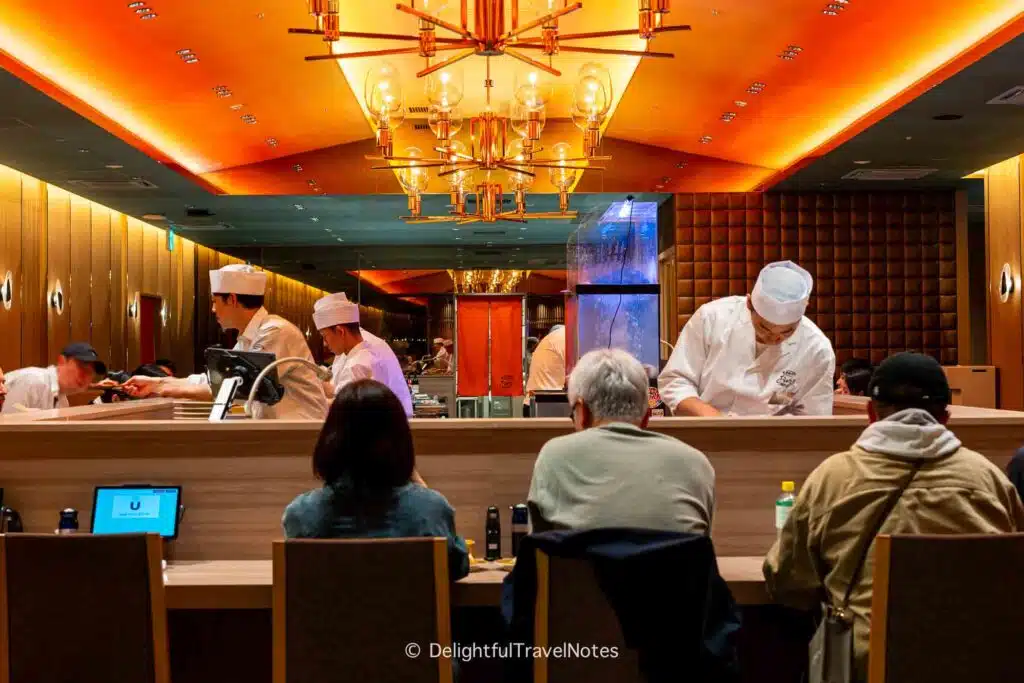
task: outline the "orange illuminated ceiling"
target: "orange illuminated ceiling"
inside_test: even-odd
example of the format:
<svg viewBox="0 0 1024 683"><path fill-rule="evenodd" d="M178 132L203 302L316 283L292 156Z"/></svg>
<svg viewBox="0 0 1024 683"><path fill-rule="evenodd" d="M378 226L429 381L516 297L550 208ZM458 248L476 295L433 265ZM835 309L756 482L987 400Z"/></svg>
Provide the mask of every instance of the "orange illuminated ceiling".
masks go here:
<svg viewBox="0 0 1024 683"><path fill-rule="evenodd" d="M1024 0L973 0L961 2L849 0L837 17L823 14L828 0L675 0L668 23L692 25L693 31L659 35L651 49L676 53L675 60L614 57L604 60L616 76L620 98L606 131L606 148L615 156L605 173L587 172L577 189L612 191L743 191L761 188L830 149L916 95L1024 32ZM360 76L374 61L363 58L340 67L334 62L304 62L304 56L326 51L318 37L289 35L287 28L311 26L304 0L149 0L140 8L126 0L96 0L52 6L33 0L5 0L0 7L0 64L151 156L191 176L214 191L236 194L355 194L400 191L391 174L371 171L363 155L372 151L372 131L361 106ZM415 19L398 14L390 4L342 0L342 29L406 33L415 30ZM583 10L564 20L563 31L630 27L636 24L635 4L627 0L585 0ZM579 134L568 122L552 121L544 136L555 135L575 141ZM398 142L428 147L430 134L409 126ZM376 41L352 41L335 49L374 49L409 45ZM586 42L591 46L636 48L636 38ZM474 92L481 58L466 69L467 90ZM568 73L582 60L558 56ZM405 88L415 91L422 83L409 73ZM800 48L793 60L779 58L789 46ZM394 63L411 71L416 60L395 59ZM142 20L141 8L150 8L156 19ZM761 93L747 92L753 83L764 83Z"/></svg>
<svg viewBox="0 0 1024 683"><path fill-rule="evenodd" d="M453 285L451 277L446 270L378 270L376 271L362 271L357 274L365 281L389 294L406 295L442 294L453 292ZM516 289L520 292L541 295L559 295L566 289L566 272L562 270L534 270Z"/></svg>

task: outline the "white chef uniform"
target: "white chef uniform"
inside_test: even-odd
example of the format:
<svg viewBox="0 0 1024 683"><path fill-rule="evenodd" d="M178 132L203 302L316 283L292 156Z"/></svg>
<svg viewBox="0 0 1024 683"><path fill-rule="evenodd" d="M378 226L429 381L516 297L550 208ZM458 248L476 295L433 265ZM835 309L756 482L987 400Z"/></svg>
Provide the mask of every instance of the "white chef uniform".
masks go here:
<svg viewBox="0 0 1024 683"><path fill-rule="evenodd" d="M695 397L724 413L735 415L831 415L833 406L833 377L835 369L835 355L831 342L804 314L814 281L808 272L789 261L769 264L762 270L751 296L751 304L760 316L777 326L799 323L795 332L779 345L763 345L756 342L754 325L745 295L718 299L700 307L683 328L673 352L659 378L659 392L672 411L685 399Z"/></svg>
<svg viewBox="0 0 1024 683"><path fill-rule="evenodd" d="M277 365L279 381L284 389L282 400L272 407L258 402L253 403L253 417L257 419L299 419L326 420L328 401L323 389L323 385L313 369L300 363ZM292 357L303 358L311 362L315 361L302 332L288 320L268 313L262 306L240 333L233 350L271 353L275 354L277 360ZM210 272L211 292L215 294L239 294L264 295L266 286L266 274L246 265L232 264ZM209 383L208 375L190 375L189 381L195 383Z"/></svg>
<svg viewBox="0 0 1024 683"><path fill-rule="evenodd" d="M556 324L551 330L538 344L532 355L525 391L528 395L535 391L542 390L561 390L565 388L566 377L565 368L565 326Z"/></svg>
<svg viewBox="0 0 1024 683"><path fill-rule="evenodd" d="M370 378L387 386L399 398L408 417L413 415L412 395L397 357L386 341L360 328L364 341L345 354L337 355L332 366L335 395L344 385L359 379ZM319 331L336 325L360 322L358 304L348 300L344 293L334 293L321 298L315 303L313 317Z"/></svg>

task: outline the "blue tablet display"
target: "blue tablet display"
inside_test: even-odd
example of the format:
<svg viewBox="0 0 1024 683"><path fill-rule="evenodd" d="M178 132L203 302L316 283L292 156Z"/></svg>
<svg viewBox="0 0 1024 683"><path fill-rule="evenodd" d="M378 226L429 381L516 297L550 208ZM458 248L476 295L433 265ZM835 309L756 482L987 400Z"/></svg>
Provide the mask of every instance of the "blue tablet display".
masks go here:
<svg viewBox="0 0 1024 683"><path fill-rule="evenodd" d="M144 533L156 533L165 538L173 538L177 537L181 487L96 487L92 516L92 534Z"/></svg>

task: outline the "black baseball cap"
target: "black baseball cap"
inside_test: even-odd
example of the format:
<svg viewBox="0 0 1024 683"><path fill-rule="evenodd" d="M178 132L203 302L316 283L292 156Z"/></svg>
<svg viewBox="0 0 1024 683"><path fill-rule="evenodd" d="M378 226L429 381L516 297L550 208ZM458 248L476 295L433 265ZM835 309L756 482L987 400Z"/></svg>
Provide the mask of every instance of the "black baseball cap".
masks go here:
<svg viewBox="0 0 1024 683"><path fill-rule="evenodd" d="M98 375L103 376L107 375L107 369L105 363L101 361L96 351L90 344L82 342L76 342L65 346L61 353L64 357L77 360L90 365L94 368L94 372Z"/></svg>
<svg viewBox="0 0 1024 683"><path fill-rule="evenodd" d="M940 364L933 357L913 352L902 352L893 355L883 361L875 370L868 388L868 394L872 399L889 405L910 406L925 408L931 406L947 406L951 398L951 392L947 378Z"/></svg>

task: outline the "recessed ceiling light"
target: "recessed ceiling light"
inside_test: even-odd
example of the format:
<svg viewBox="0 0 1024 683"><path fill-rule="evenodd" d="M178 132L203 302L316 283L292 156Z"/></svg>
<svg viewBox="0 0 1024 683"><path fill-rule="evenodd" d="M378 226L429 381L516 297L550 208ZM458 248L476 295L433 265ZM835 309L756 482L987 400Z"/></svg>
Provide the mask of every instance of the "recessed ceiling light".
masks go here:
<svg viewBox="0 0 1024 683"><path fill-rule="evenodd" d="M458 241L462 239L461 237L456 237L455 239Z"/></svg>
<svg viewBox="0 0 1024 683"><path fill-rule="evenodd" d="M859 165L866 165L871 163L871 161L869 160L857 160L853 161L853 163Z"/></svg>
<svg viewBox="0 0 1024 683"><path fill-rule="evenodd" d="M305 210L305 209L304 205L300 204L295 204L293 205L295 209L300 211Z"/></svg>
<svg viewBox="0 0 1024 683"><path fill-rule="evenodd" d="M758 81L753 83L749 88L748 86L747 92L751 94L760 94L764 90L766 86L763 82Z"/></svg>
<svg viewBox="0 0 1024 683"><path fill-rule="evenodd" d="M712 142L712 136L708 135L704 135L698 140L702 144L708 144Z"/></svg>
<svg viewBox="0 0 1024 683"><path fill-rule="evenodd" d="M278 143L277 139L272 137L268 137L267 139L266 137L266 143L271 147L277 147L279 143Z"/></svg>
<svg viewBox="0 0 1024 683"><path fill-rule="evenodd" d="M230 109L234 111L237 111L243 108L245 104L237 103L239 104L234 104L229 106L229 110Z"/></svg>
<svg viewBox="0 0 1024 683"><path fill-rule="evenodd" d="M746 101L742 100L735 100L734 103L737 107L742 108L746 107L748 103Z"/></svg>
<svg viewBox="0 0 1024 683"><path fill-rule="evenodd" d="M146 18L146 16L153 14L153 10L148 7L142 7L135 10L136 14L141 15L140 19L141 18Z"/></svg>
<svg viewBox="0 0 1024 683"><path fill-rule="evenodd" d="M261 20L264 19L265 15L265 13L261 12L257 14L257 19Z"/></svg>
<svg viewBox="0 0 1024 683"><path fill-rule="evenodd" d="M721 119L724 122L729 123L733 121L736 117L736 112L726 112L722 114Z"/></svg>
<svg viewBox="0 0 1024 683"><path fill-rule="evenodd" d="M688 165L686 160L682 160L678 162L677 162L675 166L680 169L684 168Z"/></svg>
<svg viewBox="0 0 1024 683"><path fill-rule="evenodd" d="M113 170L122 169L124 165L118 164L107 164L106 163L105 168Z"/></svg>
<svg viewBox="0 0 1024 683"><path fill-rule="evenodd" d="M134 9L140 7L142 7L145 3L140 1L136 1L128 4L128 8Z"/></svg>
<svg viewBox="0 0 1024 683"><path fill-rule="evenodd" d="M88 153L91 151L87 148L79 148L78 151L80 153Z"/></svg>
<svg viewBox="0 0 1024 683"><path fill-rule="evenodd" d="M911 136L907 136L906 135L905 140L910 141L914 138Z"/></svg>
<svg viewBox="0 0 1024 683"><path fill-rule="evenodd" d="M240 117L243 122L247 124L252 125L257 123L256 117L252 114L245 114Z"/></svg>
<svg viewBox="0 0 1024 683"><path fill-rule="evenodd" d="M526 238L519 236L521 237L516 238L519 240L523 240Z"/></svg>
<svg viewBox="0 0 1024 683"><path fill-rule="evenodd" d="M320 221L318 220L320 220L318 216L312 216L311 215L310 220L315 223Z"/></svg>
<svg viewBox="0 0 1024 683"><path fill-rule="evenodd" d="M344 239L340 237L339 237L335 239L339 242L344 242Z"/></svg>
<svg viewBox="0 0 1024 683"><path fill-rule="evenodd" d="M180 49L175 52L180 56L184 56L192 53L191 49L186 48L184 49Z"/></svg>
<svg viewBox="0 0 1024 683"><path fill-rule="evenodd" d="M296 172L300 172L304 169L303 168L300 164L294 164L292 168Z"/></svg>
<svg viewBox="0 0 1024 683"><path fill-rule="evenodd" d="M146 14L140 17L141 19L146 20L151 20L157 18L158 15L154 13L150 13L152 14Z"/></svg>

